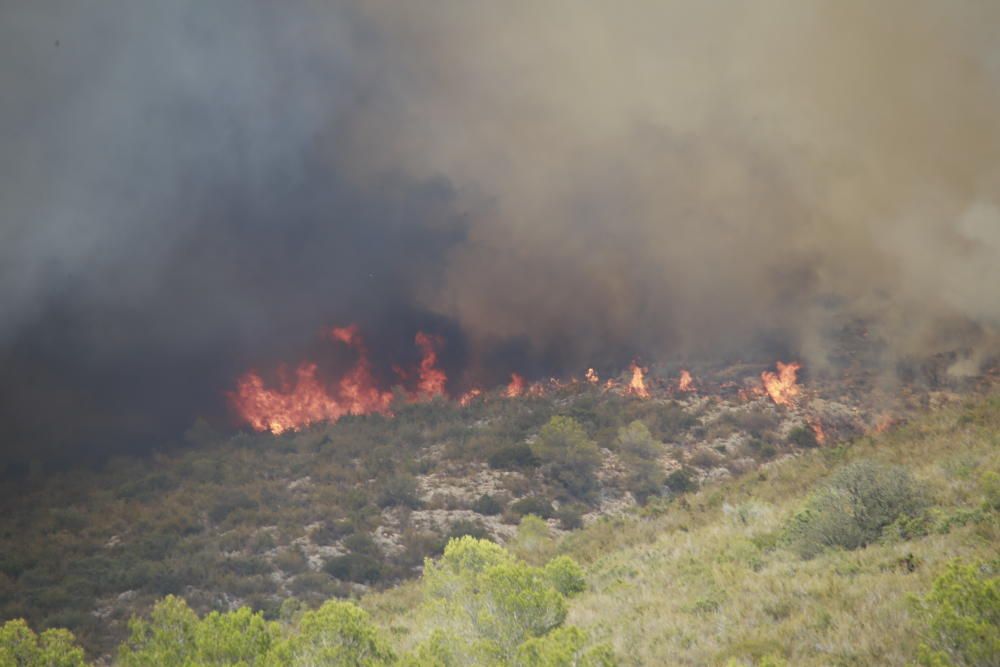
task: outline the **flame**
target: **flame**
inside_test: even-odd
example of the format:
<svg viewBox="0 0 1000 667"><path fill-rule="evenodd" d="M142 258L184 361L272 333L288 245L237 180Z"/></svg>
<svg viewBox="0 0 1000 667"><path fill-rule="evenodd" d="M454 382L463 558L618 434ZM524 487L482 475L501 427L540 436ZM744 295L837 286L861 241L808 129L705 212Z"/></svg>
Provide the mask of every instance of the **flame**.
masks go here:
<svg viewBox="0 0 1000 667"><path fill-rule="evenodd" d="M876 422L871 430L875 434L880 434L886 431L897 422L896 421L892 414L887 412L883 412L876 418Z"/></svg>
<svg viewBox="0 0 1000 667"><path fill-rule="evenodd" d="M443 394L447 378L445 372L437 368L437 349L443 342L440 337L418 332L415 337L415 343L421 350L423 355L418 369L419 379L417 390L418 398L427 399Z"/></svg>
<svg viewBox="0 0 1000 667"><path fill-rule="evenodd" d="M797 373L801 366L798 362L794 362L786 364L780 361L776 361L777 373L766 371L761 373L761 379L766 392L776 404L788 406L794 404L794 399L799 395L799 388L796 383Z"/></svg>
<svg viewBox="0 0 1000 667"><path fill-rule="evenodd" d="M813 430L817 443L821 445L826 443L827 437L820 421L816 420L809 421L809 427Z"/></svg>
<svg viewBox="0 0 1000 667"><path fill-rule="evenodd" d="M478 388L472 388L463 394L459 399L459 404L464 407L469 405L473 400L482 395L482 390Z"/></svg>
<svg viewBox="0 0 1000 667"><path fill-rule="evenodd" d="M356 326L331 329L329 333L334 340L350 346L357 352L358 358L353 368L339 380L336 386L329 391L317 377L317 364L304 362L296 370L294 383L290 382L284 369L279 369L280 387L268 388L259 374L251 370L238 379L236 390L230 396L233 407L253 429L277 434L301 428L320 421L334 421L347 414L362 414L387 411L392 398L391 392L380 391L374 383L366 349Z"/></svg>
<svg viewBox="0 0 1000 667"><path fill-rule="evenodd" d="M586 381L590 383L595 385L599 383L599 378L597 374L593 368L588 368L586 372L585 377Z"/></svg>
<svg viewBox="0 0 1000 667"><path fill-rule="evenodd" d="M627 391L628 393L644 399L650 397L649 392L645 385L644 370L633 361L630 367L631 377Z"/></svg>
<svg viewBox="0 0 1000 667"><path fill-rule="evenodd" d="M692 392L695 390L693 384L693 378L688 370L682 369L680 375L678 382L678 390L682 392Z"/></svg>
<svg viewBox="0 0 1000 667"><path fill-rule="evenodd" d="M510 398L521 396L524 392L525 388L525 381L523 377L516 373L512 373L510 381L506 388L505 395Z"/></svg>

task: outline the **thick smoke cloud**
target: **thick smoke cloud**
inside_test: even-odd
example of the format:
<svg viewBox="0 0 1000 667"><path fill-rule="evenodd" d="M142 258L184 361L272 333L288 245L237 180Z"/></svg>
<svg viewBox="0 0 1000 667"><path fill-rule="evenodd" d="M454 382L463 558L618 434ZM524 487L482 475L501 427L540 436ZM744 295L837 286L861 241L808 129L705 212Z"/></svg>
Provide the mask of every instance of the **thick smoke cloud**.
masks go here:
<svg viewBox="0 0 1000 667"><path fill-rule="evenodd" d="M829 357L829 332L859 317L896 357L961 350L955 372L971 372L997 349L1000 314L1000 52L994 44L1000 9L990 2L604 3L170 2L76 2L48 0L0 7L0 309L0 413L8 427L3 459L80 456L151 446L178 433L199 414L224 414L223 394L240 371L305 355L323 324L359 320L386 346L403 348L418 325L446 331L469 375L515 364L546 373L621 363L637 353L647 359L724 357L780 347L822 369Z"/></svg>

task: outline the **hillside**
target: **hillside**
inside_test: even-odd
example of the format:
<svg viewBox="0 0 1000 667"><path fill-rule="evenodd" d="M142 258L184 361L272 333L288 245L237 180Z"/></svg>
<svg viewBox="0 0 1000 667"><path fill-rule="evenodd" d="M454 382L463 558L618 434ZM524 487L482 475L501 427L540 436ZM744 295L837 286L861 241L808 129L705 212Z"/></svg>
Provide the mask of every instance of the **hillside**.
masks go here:
<svg viewBox="0 0 1000 667"><path fill-rule="evenodd" d="M568 555L585 566L587 590L571 601L566 622L611 647L619 664L780 664L906 664L913 659L926 625L910 596L925 594L952 558L990 560L998 544L997 473L1000 469L1000 401L994 399L937 410L881 435L860 437L845 445L808 449L786 446L785 455L733 477L699 470L690 460L698 451L672 452L687 486L702 481L701 491L671 491L667 482L639 508L629 490L641 465L611 474L606 460L593 472L599 486L573 495L536 461L517 472L470 461L485 495L500 498L499 507L460 507L484 502L446 484L440 474L452 457L443 455L436 466L408 468L397 459L388 476L375 475L362 504L355 486L317 488L317 480L372 473L331 462L317 469L324 443L347 430L412 428L415 423L436 424L445 433L458 412L444 405L413 406L409 419L345 421L322 430L279 439L280 449L245 435L217 450L194 450L174 459L164 459L157 472L135 480L135 468L63 477L56 486L64 502L86 492L88 505L38 507L30 530L4 532L4 618L26 616L34 627L71 626L94 654L108 653L125 632L124 620L166 594L179 593L198 611L234 609L246 603L272 618L287 618L289 596L311 607L332 596L357 595L401 653L426 636L427 614L419 609L421 583L404 584L380 594L366 591L391 585L419 571L423 557L439 554L447 537L468 533L503 540L515 555L539 566L556 555ZM858 460L904 465L924 501L912 521L895 524L864 549L807 549L790 537L793 518L831 474ZM596 404L623 414L607 424L619 455L642 412L687 414L677 403L615 400ZM526 430L551 429L555 401L505 402L483 404L499 422L524 418ZM530 479L530 510L551 501L563 510L560 517L526 530L510 491ZM404 550L394 552L385 526L396 511L408 516ZM586 514L588 526L578 530L565 506ZM119 479L119 485L94 491L95 480ZM137 539L121 532L126 522L144 531ZM442 524L418 530L424 517L441 517ZM17 512L4 520L28 528ZM734 460L715 450L719 467ZM614 512L600 509L618 494ZM338 537L316 537L340 529ZM43 543L50 559L39 557Z"/></svg>

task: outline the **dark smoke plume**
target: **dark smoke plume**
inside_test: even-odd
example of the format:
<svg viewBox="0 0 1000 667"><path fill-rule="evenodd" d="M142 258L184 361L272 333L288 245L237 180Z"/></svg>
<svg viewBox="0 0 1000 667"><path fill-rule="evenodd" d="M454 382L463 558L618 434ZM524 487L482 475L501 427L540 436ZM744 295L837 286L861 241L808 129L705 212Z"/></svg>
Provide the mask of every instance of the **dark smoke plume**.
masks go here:
<svg viewBox="0 0 1000 667"><path fill-rule="evenodd" d="M862 320L887 347L886 365L906 356L958 352L953 373L972 373L1000 347L1000 54L994 38L1000 7L990 2L615 3L509 2L152 2L44 0L0 6L0 416L4 422L2 461L73 460L157 446L202 415L224 415L224 392L241 371L303 356L324 325L357 321L391 354L402 354L416 329L430 327L448 335L452 365L470 375L514 370L553 373L623 363L635 354L652 359L737 356L779 346L821 371L830 361L828 333L845 321Z"/></svg>

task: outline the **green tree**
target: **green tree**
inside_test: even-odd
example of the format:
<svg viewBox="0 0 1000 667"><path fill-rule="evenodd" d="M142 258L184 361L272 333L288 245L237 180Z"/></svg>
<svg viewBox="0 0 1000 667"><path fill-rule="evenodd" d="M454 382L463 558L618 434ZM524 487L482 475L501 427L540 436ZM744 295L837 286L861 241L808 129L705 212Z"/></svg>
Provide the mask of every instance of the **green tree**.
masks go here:
<svg viewBox="0 0 1000 667"><path fill-rule="evenodd" d="M297 667L328 666L373 667L392 664L395 660L394 653L371 621L367 613L352 603L338 600L330 600L314 611L304 612L290 637L273 651L270 664Z"/></svg>
<svg viewBox="0 0 1000 667"><path fill-rule="evenodd" d="M421 650L442 654L447 647L457 664L510 664L522 643L530 639L544 636L561 625L567 616L566 594L582 591L583 579L579 567L568 557L560 557L545 567L533 567L515 558L498 545L469 537L449 541L442 557L437 562L428 560L425 566L424 584L426 597L425 616L451 639L439 634L437 649L426 643Z"/></svg>
<svg viewBox="0 0 1000 667"><path fill-rule="evenodd" d="M66 629L51 629L43 631L40 635L32 631L23 619L15 619L6 622L0 628L0 667L86 667L84 651L76 645L74 636Z"/></svg>
<svg viewBox="0 0 1000 667"><path fill-rule="evenodd" d="M556 630L545 636L527 640L519 647L513 663L516 667L612 667L616 664L610 647L604 644L589 647L587 634L579 628L569 626Z"/></svg>
<svg viewBox="0 0 1000 667"><path fill-rule="evenodd" d="M119 664L125 667L136 667L154 665L163 667L218 666L238 665L247 666L270 664L268 654L277 643L279 632L277 624L265 621L262 614L245 607L227 613L213 612L201 619L180 597L168 596L155 605L148 620L134 618L129 624L130 636L119 648Z"/></svg>
<svg viewBox="0 0 1000 667"><path fill-rule="evenodd" d="M920 657L922 664L933 666L994 667L1000 662L1000 560L989 564L953 561L934 582L931 590L921 601L920 606L928 621L928 640L920 646Z"/></svg>
<svg viewBox="0 0 1000 667"><path fill-rule="evenodd" d="M570 417L554 416L541 430L532 450L543 464L548 475L565 489L570 495L582 498L590 497L598 486L595 473L601 462L600 452L596 444L590 440L581 425Z"/></svg>

